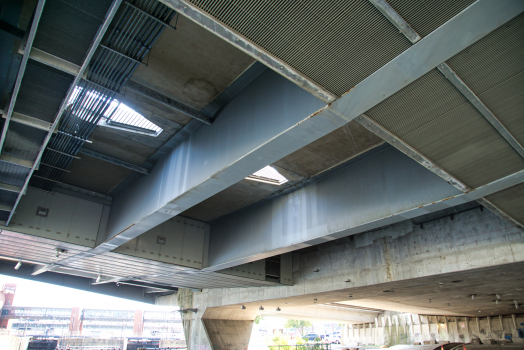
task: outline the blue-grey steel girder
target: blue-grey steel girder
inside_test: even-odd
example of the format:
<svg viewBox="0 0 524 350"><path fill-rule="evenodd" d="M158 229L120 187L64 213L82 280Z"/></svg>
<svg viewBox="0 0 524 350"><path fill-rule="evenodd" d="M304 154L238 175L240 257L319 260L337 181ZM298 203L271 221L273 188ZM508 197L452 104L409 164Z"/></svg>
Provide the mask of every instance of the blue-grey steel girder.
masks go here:
<svg viewBox="0 0 524 350"><path fill-rule="evenodd" d="M347 123L381 102L524 11L524 2L517 0L507 0L495 3L489 0L479 0L414 45L357 85L339 99L326 106L323 101L312 96L294 84L271 71L267 70L258 77L221 111L213 125L203 125L156 164L150 175L137 180L132 188L115 198L111 211L107 234L104 242L91 251L80 254L86 257L109 251L219 192L265 166L299 149ZM165 1L171 6L187 15L194 10L182 1ZM228 41L235 42L237 37L227 37ZM206 23L211 20L206 16Z"/></svg>

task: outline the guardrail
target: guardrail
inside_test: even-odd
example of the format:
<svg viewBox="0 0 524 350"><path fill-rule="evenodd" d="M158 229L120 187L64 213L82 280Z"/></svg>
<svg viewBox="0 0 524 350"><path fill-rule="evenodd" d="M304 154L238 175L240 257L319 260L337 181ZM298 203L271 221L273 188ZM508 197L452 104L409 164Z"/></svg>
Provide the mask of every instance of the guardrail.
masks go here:
<svg viewBox="0 0 524 350"><path fill-rule="evenodd" d="M286 345L278 345L268 346L268 350L331 350L331 344L329 343L304 343L306 344Z"/></svg>

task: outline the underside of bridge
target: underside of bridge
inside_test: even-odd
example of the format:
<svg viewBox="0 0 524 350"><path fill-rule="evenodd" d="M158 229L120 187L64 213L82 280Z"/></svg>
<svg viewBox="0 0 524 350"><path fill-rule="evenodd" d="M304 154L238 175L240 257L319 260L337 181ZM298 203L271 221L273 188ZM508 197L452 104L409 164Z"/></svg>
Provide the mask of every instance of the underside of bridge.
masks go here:
<svg viewBox="0 0 524 350"><path fill-rule="evenodd" d="M502 337L508 332L518 339L520 303L524 303L524 1L518 0L361 0L347 1L59 0L0 1L0 102L2 131L0 139L0 273L152 303L161 302L161 295L177 293L180 308L198 310L183 314L186 335L190 349L245 349L255 316L262 314L309 319L328 319L363 326L364 331L392 326L391 313L419 315L403 327L428 327L427 340L432 337L431 324L454 322L459 337L458 318L466 321L465 339ZM492 333L490 317L500 317L501 334ZM480 331L487 319L490 336Z"/></svg>

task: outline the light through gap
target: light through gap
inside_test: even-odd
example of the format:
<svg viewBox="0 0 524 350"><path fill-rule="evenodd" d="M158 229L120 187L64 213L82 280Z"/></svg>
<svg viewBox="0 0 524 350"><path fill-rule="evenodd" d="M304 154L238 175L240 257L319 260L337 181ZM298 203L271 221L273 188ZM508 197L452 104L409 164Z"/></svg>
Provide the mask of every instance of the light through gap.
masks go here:
<svg viewBox="0 0 524 350"><path fill-rule="evenodd" d="M121 128L126 126L130 126L129 131L137 131L140 129L144 129L151 132L151 136L157 136L164 130L159 127L131 108L115 99L111 103L100 120L99 124L106 126L111 126L112 122L115 127ZM69 104L73 103L84 88L76 86L74 91L69 100ZM99 100L106 98L106 96L96 91L90 91L87 95L91 98L95 98ZM136 130L133 128L139 128Z"/></svg>
<svg viewBox="0 0 524 350"><path fill-rule="evenodd" d="M260 170L251 175L245 178L248 180L261 182L271 184L277 185L281 185L289 181L281 174L274 168L268 165Z"/></svg>

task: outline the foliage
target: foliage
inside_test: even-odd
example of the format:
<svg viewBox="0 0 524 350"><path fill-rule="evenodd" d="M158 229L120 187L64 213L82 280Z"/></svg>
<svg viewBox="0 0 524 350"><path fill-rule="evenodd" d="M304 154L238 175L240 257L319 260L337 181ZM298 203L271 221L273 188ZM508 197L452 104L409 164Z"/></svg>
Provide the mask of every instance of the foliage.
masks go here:
<svg viewBox="0 0 524 350"><path fill-rule="evenodd" d="M304 328L312 326L311 322L302 320L296 320L288 319L285 325L283 326L286 328L295 328L300 330L301 335L305 334L304 333Z"/></svg>
<svg viewBox="0 0 524 350"><path fill-rule="evenodd" d="M281 350L290 350L294 349L294 346L288 346L291 340L287 337L282 335L282 334L278 334L271 338L272 339L266 338L266 342L268 346L282 346L277 349Z"/></svg>
<svg viewBox="0 0 524 350"><path fill-rule="evenodd" d="M264 319L264 316L262 316L258 315L258 317L257 315L254 321L255 324L260 324L258 323Z"/></svg>

